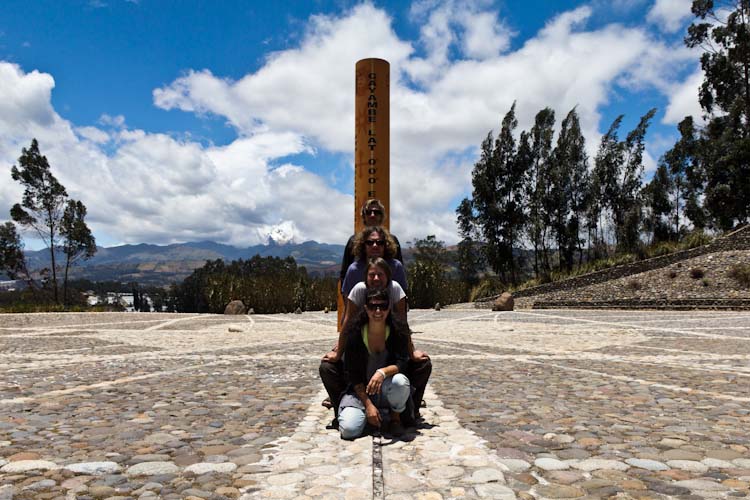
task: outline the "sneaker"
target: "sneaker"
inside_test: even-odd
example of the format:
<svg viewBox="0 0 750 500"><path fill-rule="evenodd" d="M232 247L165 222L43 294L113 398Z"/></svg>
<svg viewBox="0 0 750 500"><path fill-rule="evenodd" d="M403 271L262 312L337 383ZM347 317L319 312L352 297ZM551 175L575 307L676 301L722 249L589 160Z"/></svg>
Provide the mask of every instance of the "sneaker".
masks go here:
<svg viewBox="0 0 750 500"><path fill-rule="evenodd" d="M333 406L330 397L327 397L322 401L321 405L326 408L330 410Z"/></svg>
<svg viewBox="0 0 750 500"><path fill-rule="evenodd" d="M331 423L326 426L326 429L329 430L333 429L338 430L339 428L339 423L337 418L334 418L331 422Z"/></svg>

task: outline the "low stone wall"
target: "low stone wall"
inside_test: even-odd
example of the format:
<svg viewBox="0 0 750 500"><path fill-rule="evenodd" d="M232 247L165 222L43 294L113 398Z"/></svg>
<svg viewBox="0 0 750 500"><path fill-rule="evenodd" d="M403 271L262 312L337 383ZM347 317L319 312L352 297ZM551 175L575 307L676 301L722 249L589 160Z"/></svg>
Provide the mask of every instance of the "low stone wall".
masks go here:
<svg viewBox="0 0 750 500"><path fill-rule="evenodd" d="M717 239L707 245L623 265L553 283L549 283L513 293L517 307L575 307L624 307L631 307L626 304L642 304L637 307L652 307L666 308L670 302L675 307L700 307L725 299L750 299L750 291L728 276L729 271L735 263L750 263L750 225ZM476 307L489 308L494 297L474 304ZM697 277L692 273L692 269L700 269L703 274ZM696 300L690 306L683 300ZM737 303L737 307L746 308L745 303Z"/></svg>
<svg viewBox="0 0 750 500"><path fill-rule="evenodd" d="M713 298L711 299L620 299L605 301L578 301L574 300L568 301L535 301L532 305L532 309L559 309L566 308L589 309L655 309L659 310L700 309L723 310L750 310L750 299L735 299Z"/></svg>

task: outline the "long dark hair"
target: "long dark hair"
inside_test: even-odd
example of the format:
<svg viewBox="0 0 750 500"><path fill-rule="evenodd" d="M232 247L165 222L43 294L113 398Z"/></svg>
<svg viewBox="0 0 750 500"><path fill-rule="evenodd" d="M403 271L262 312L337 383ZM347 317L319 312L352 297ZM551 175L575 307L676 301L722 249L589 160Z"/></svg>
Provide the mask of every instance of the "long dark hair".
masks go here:
<svg viewBox="0 0 750 500"><path fill-rule="evenodd" d="M361 308L358 315L348 321L344 328L346 338L351 340L353 335L359 335L364 325L368 324L370 318L367 314L366 305L371 299L383 299L387 301L389 308L391 307L390 294L388 289L379 289L367 288L365 307ZM391 335L409 335L409 327L407 323L395 317L392 307L386 318L386 325L390 327Z"/></svg>
<svg viewBox="0 0 750 500"><path fill-rule="evenodd" d="M352 247L352 255L355 260L366 259L365 242L372 232L377 232L380 238L385 241L384 255L382 256L386 259L394 259L397 254L397 247L389 232L385 228L378 226L369 226L356 234Z"/></svg>

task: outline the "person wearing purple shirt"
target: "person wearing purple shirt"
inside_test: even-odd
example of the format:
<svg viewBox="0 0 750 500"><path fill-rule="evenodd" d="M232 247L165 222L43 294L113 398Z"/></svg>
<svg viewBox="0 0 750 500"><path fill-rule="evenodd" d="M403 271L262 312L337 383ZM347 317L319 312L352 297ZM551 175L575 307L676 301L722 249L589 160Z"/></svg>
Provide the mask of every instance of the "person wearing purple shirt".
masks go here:
<svg viewBox="0 0 750 500"><path fill-rule="evenodd" d="M387 216L384 205L377 199L368 199L361 209L361 219L364 227L374 226L377 227L383 226ZM342 260L339 279L343 283L348 269L352 262L360 257L358 254L354 255L352 251L355 239L359 234L353 234L348 240L346 244ZM395 252L393 258L399 261L403 264L403 260L400 243L396 235L390 234L395 244Z"/></svg>
<svg viewBox="0 0 750 500"><path fill-rule="evenodd" d="M347 270L346 275L342 284L342 295L347 298L355 284L365 281L365 276L368 260L372 258L380 257L384 258L391 268L392 275L392 279L401 285L402 289L408 294L406 274L402 263L393 258L389 258L386 251L387 231L381 228L369 227L363 233L369 233L366 238L362 242L365 246L365 256L353 262ZM357 244L355 239L355 250Z"/></svg>

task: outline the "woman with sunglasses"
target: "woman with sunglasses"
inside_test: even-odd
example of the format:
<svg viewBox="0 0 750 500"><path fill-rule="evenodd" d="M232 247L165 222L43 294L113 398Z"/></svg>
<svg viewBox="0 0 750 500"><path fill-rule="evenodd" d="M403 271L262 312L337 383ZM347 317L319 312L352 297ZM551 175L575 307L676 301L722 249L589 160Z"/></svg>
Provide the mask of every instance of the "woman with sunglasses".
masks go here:
<svg viewBox="0 0 750 500"><path fill-rule="evenodd" d="M342 286L342 293L344 297L348 297L352 289L357 283L365 281L365 275L368 259L383 257L391 268L392 279L400 284L404 292L408 293L406 274L402 263L395 259L396 245L387 230L381 227L369 226L356 235L353 245L352 254L355 259L347 270Z"/></svg>
<svg viewBox="0 0 750 500"><path fill-rule="evenodd" d="M360 213L363 227L378 227L383 225L387 217L384 205L377 199L368 199L361 208ZM340 280L343 284L348 268L357 257L352 255L352 251L357 234L353 234L348 240L345 247L340 272ZM391 234L395 247L394 258L403 263L400 243L398 239L395 235Z"/></svg>
<svg viewBox="0 0 750 500"><path fill-rule="evenodd" d="M365 281L356 284L352 289L346 299L346 308L342 324L346 324L349 318L357 316L364 305L366 301L366 294L368 289L387 289L390 296L390 309L392 314L401 321L406 322L406 295L403 289L399 283L392 280L392 272L390 266L384 258L380 257L368 259L365 274Z"/></svg>
<svg viewBox="0 0 750 500"><path fill-rule="evenodd" d="M411 391L409 379L404 375L408 365L408 327L390 315L390 296L386 289L367 290L365 307L356 319L349 322L345 328L347 344L344 361L348 383L348 389L341 399L338 414L339 429L342 439L353 439L362 435L367 424L379 430L386 422L391 435L401 436L404 431L400 416L405 411Z"/></svg>
<svg viewBox="0 0 750 500"><path fill-rule="evenodd" d="M342 325L346 325L350 318L357 318L365 305L368 289L387 289L390 297L390 315L400 322L406 323L406 294L398 283L392 280L390 265L383 258L379 257L368 260L364 281L355 285L346 300L346 306ZM342 328L335 345L332 350L324 355L319 366L319 375L329 396L322 402L325 407L334 408L334 427L338 425L338 407L342 393L346 390L347 384L342 358L346 348L345 328ZM409 336L407 348L410 354L408 369L405 373L410 380L415 392L413 397L415 402L422 400L432 369L430 358L424 351L415 349ZM419 419L419 408L415 406L413 419ZM415 421L407 419L410 424Z"/></svg>

